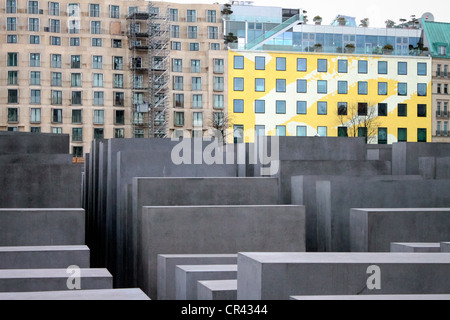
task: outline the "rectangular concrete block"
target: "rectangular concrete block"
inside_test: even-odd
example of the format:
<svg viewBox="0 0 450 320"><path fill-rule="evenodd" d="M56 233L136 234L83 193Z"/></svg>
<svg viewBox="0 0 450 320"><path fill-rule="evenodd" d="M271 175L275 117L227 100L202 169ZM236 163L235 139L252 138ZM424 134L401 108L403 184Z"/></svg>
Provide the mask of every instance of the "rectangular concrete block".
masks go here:
<svg viewBox="0 0 450 320"><path fill-rule="evenodd" d="M424 253L434 253L441 252L441 247L440 243L391 243L391 252L404 252L415 253L419 252Z"/></svg>
<svg viewBox="0 0 450 320"><path fill-rule="evenodd" d="M393 242L440 242L450 238L450 208L406 208L375 209L352 209L350 215L350 231L351 251L356 252L389 252Z"/></svg>
<svg viewBox="0 0 450 320"><path fill-rule="evenodd" d="M352 295L330 296L291 296L290 300L311 301L316 301L320 300L327 301L333 301L337 300L344 301L372 300L389 301L421 301L425 300L438 301L438 300L445 301L450 300L450 295L448 294L436 295L432 294L426 295L417 295L412 294L408 295Z"/></svg>
<svg viewBox="0 0 450 320"><path fill-rule="evenodd" d="M450 290L450 255L443 253L418 253L414 254L406 253L270 253L238 253L238 300L288 300L290 296L305 295L373 295L409 294L448 294Z"/></svg>
<svg viewBox="0 0 450 320"><path fill-rule="evenodd" d="M324 239L324 245L325 251L338 252L350 252L350 209L357 208L447 208L450 201L450 194L442 191L450 188L450 180L414 180L413 184L411 180L403 179L399 180L394 177L377 181L360 178L344 177L327 181L316 181L316 194L318 206L318 216L323 222L318 224L322 229L318 229L320 239ZM393 239L384 250L388 251L391 242L436 242L436 240L420 239L397 239ZM409 228L401 228L407 230Z"/></svg>
<svg viewBox="0 0 450 320"><path fill-rule="evenodd" d="M29 292L22 292L0 293L0 300L109 300L107 301L116 300L151 300L138 288L131 289L110 289L88 290L79 290L57 291Z"/></svg>
<svg viewBox="0 0 450 320"><path fill-rule="evenodd" d="M0 270L0 292L19 292L42 291L48 291L69 290L68 285L69 278L71 275L78 276L72 272L68 272L67 268L61 269L12 269ZM112 289L112 275L105 269L88 269L79 269L80 273L80 281L81 289Z"/></svg>
<svg viewBox="0 0 450 320"><path fill-rule="evenodd" d="M196 265L192 266L186 265L179 265L176 269L176 300L198 300L197 295L197 291L198 281L207 280L232 280L237 278L237 265Z"/></svg>
<svg viewBox="0 0 450 320"><path fill-rule="evenodd" d="M85 214L83 209L51 209L0 209L0 246L38 246L61 245L85 245Z"/></svg>
<svg viewBox="0 0 450 320"><path fill-rule="evenodd" d="M441 243L441 252L443 252L450 253L450 242L445 242Z"/></svg>
<svg viewBox="0 0 450 320"><path fill-rule="evenodd" d="M166 207L144 207L142 213L142 219L140 227L140 250L138 254L138 272L139 286L153 300L157 295L156 289L157 277L157 254L232 254L242 251L273 251L277 248L283 248L275 251L301 252L305 250L304 229L304 206L277 206L188 206Z"/></svg>
<svg viewBox="0 0 450 320"><path fill-rule="evenodd" d="M12 247L0 247L0 269L37 269L60 268L66 268L72 265L76 265L82 268L90 268L90 249L86 246L29 246L25 247L21 246L14 246Z"/></svg>
<svg viewBox="0 0 450 320"><path fill-rule="evenodd" d="M197 292L197 300L219 300L226 301L224 300L232 301L237 300L237 280L212 280L208 281L198 281Z"/></svg>
<svg viewBox="0 0 450 320"><path fill-rule="evenodd" d="M67 134L32 133L27 132L0 132L0 154L16 154L20 153L35 154L43 153L48 154L66 154L70 153L70 136Z"/></svg>
<svg viewBox="0 0 450 320"><path fill-rule="evenodd" d="M175 272L177 265L207 265L220 264L218 265L230 264L237 265L237 254L160 254L157 258L157 300L176 300L176 295Z"/></svg>

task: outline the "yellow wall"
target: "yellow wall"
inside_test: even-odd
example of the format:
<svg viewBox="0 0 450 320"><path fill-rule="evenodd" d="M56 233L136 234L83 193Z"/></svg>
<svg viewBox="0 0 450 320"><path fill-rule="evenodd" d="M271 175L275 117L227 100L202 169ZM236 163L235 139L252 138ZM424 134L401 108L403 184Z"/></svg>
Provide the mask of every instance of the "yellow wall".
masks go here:
<svg viewBox="0 0 450 320"><path fill-rule="evenodd" d="M417 128L427 128L427 141L431 141L432 134L431 125L432 112L431 105L431 59L426 57L369 56L355 55L335 55L312 53L294 53L251 51L233 51L229 50L229 92L228 101L230 120L234 125L244 125L244 130L254 129L256 125L264 125L266 135L276 135L275 129L277 125L286 125L286 135L295 136L297 126L307 126L307 136L317 135L317 126L327 126L327 136L337 136L338 127L341 126L337 112L338 102L347 102L350 110L352 104L360 102L366 102L371 106L376 106L380 103L388 103L388 117L378 117L379 127L386 127L388 131L388 143L397 142L397 128L407 128L409 142L417 142ZM233 99L244 99L244 113L233 113ZM254 114L254 100L265 100L265 114ZM275 100L286 100L286 114L276 114L275 107ZM296 101L307 101L307 115L297 115L296 108ZM328 88L328 94L317 94L317 80L327 80ZM235 77L244 77L244 91L234 91L233 82ZM317 72L317 59L328 59L328 72ZM308 87L307 93L297 93L297 79L306 79ZM318 101L326 101L328 105L327 115L317 115L317 105ZM265 56L265 70L255 70L255 56ZM276 57L286 57L286 71L276 71ZM297 58L307 58L307 72L297 72ZM368 60L368 74L358 74L358 60ZM378 61L388 61L388 75L378 75ZM255 78L265 78L265 92L255 92ZM368 81L368 95L358 95L358 81ZM408 96L398 96L397 88L400 81L408 84ZM286 93L281 93L276 92L276 79L286 79ZM337 94L338 81L348 81L348 94ZM397 117L397 104L408 104L407 117ZM421 97L417 95L417 83L427 83L427 97ZM417 76L417 62L427 63L427 76ZM244 69L236 70L233 63L235 55L244 57ZM348 60L348 73L338 73L338 63L339 59ZM378 95L378 82L388 82L388 95ZM427 104L427 117L417 117L417 104ZM407 75L398 75L398 62L407 62L408 66ZM246 141L253 141L253 135L246 134ZM373 142L378 142L376 137Z"/></svg>

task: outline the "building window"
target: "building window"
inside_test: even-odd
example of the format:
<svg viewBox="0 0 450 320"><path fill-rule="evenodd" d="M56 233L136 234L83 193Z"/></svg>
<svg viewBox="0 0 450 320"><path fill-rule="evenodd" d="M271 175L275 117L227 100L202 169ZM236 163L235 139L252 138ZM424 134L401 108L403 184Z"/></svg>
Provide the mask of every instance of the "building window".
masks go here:
<svg viewBox="0 0 450 320"><path fill-rule="evenodd" d="M34 35L30 35L29 39L29 43L32 44L40 44L40 36Z"/></svg>
<svg viewBox="0 0 450 320"><path fill-rule="evenodd" d="M49 15L55 16L59 16L60 14L60 4L57 2L50 2L49 5Z"/></svg>
<svg viewBox="0 0 450 320"><path fill-rule="evenodd" d="M180 36L179 26L177 25L172 25L171 28L171 38L179 38Z"/></svg>
<svg viewBox="0 0 450 320"><path fill-rule="evenodd" d="M54 105L61 105L62 103L62 91L51 90L51 104Z"/></svg>
<svg viewBox="0 0 450 320"><path fill-rule="evenodd" d="M39 108L31 108L30 113L30 123L40 123L41 121L41 109Z"/></svg>
<svg viewBox="0 0 450 320"><path fill-rule="evenodd" d="M202 127L203 125L203 113L201 112L194 112L193 115L193 126L196 127Z"/></svg>
<svg viewBox="0 0 450 320"><path fill-rule="evenodd" d="M222 112L214 112L213 115L213 127L216 128L221 128L223 126L224 122L224 113Z"/></svg>
<svg viewBox="0 0 450 320"><path fill-rule="evenodd" d="M30 132L33 133L39 133L41 132L41 128L39 127L30 127Z"/></svg>
<svg viewBox="0 0 450 320"><path fill-rule="evenodd" d="M276 92L286 92L286 80L284 79L276 79Z"/></svg>
<svg viewBox="0 0 450 320"><path fill-rule="evenodd" d="M284 100L277 100L276 103L276 114L286 114L286 101Z"/></svg>
<svg viewBox="0 0 450 320"><path fill-rule="evenodd" d="M17 4L16 0L6 0L6 13L9 14L16 13L17 11Z"/></svg>
<svg viewBox="0 0 450 320"><path fill-rule="evenodd" d="M7 43L17 43L18 39L18 36L16 35L7 35ZM31 38L30 39L31 41Z"/></svg>
<svg viewBox="0 0 450 320"><path fill-rule="evenodd" d="M72 128L72 142L82 142L83 140L83 129L81 128Z"/></svg>
<svg viewBox="0 0 450 320"><path fill-rule="evenodd" d="M70 46L80 46L80 38L76 37L78 38L70 38Z"/></svg>
<svg viewBox="0 0 450 320"><path fill-rule="evenodd" d="M125 123L125 112L122 110L116 110L115 113L115 124L118 125L124 125Z"/></svg>
<svg viewBox="0 0 450 320"><path fill-rule="evenodd" d="M255 91L258 92L265 92L265 79L263 78L256 78L255 81Z"/></svg>
<svg viewBox="0 0 450 320"><path fill-rule="evenodd" d="M74 105L81 105L82 103L82 92L80 91L72 91L71 104Z"/></svg>
<svg viewBox="0 0 450 320"><path fill-rule="evenodd" d="M110 18L112 18L119 19L120 17L120 10L119 6L111 5L110 8Z"/></svg>
<svg viewBox="0 0 450 320"><path fill-rule="evenodd" d="M190 51L199 51L199 43L190 43Z"/></svg>
<svg viewBox="0 0 450 320"><path fill-rule="evenodd" d="M78 110L78 109L76 110L72 110L72 124L81 124L82 122L82 110Z"/></svg>
<svg viewBox="0 0 450 320"><path fill-rule="evenodd" d="M184 108L184 94L174 94L174 107L177 108Z"/></svg>
<svg viewBox="0 0 450 320"><path fill-rule="evenodd" d="M114 138L123 138L125 137L124 133L124 129L122 128L115 128L114 131Z"/></svg>
<svg viewBox="0 0 450 320"><path fill-rule="evenodd" d="M318 107L317 114L320 115L327 115L327 102L325 102L319 101L317 104L317 109Z"/></svg>
<svg viewBox="0 0 450 320"><path fill-rule="evenodd" d="M305 58L297 58L297 71L302 72L306 72L307 70L307 59Z"/></svg>
<svg viewBox="0 0 450 320"><path fill-rule="evenodd" d="M297 101L297 114L299 114L306 115L307 113L307 102L305 101Z"/></svg>
<svg viewBox="0 0 450 320"><path fill-rule="evenodd" d="M200 94L195 94L193 95L192 104L192 108L201 108L203 107L202 102L202 95Z"/></svg>
<svg viewBox="0 0 450 320"><path fill-rule="evenodd" d="M427 84L423 83L419 83L417 87L418 92L418 96L427 96Z"/></svg>
<svg viewBox="0 0 450 320"><path fill-rule="evenodd" d="M200 73L201 71L201 64L200 60L198 60L194 59L196 60L191 60L191 73Z"/></svg>
<svg viewBox="0 0 450 320"><path fill-rule="evenodd" d="M213 50L220 50L220 44L218 43L210 43L210 49Z"/></svg>
<svg viewBox="0 0 450 320"><path fill-rule="evenodd" d="M173 40L172 44L171 48L173 49L171 50L181 50L181 42L174 42Z"/></svg>
<svg viewBox="0 0 450 320"><path fill-rule="evenodd" d="M388 74L388 65L387 61L379 61L378 64L378 74L384 74L382 75Z"/></svg>
<svg viewBox="0 0 450 320"><path fill-rule="evenodd" d="M196 10L187 10L187 12L186 17L187 17L186 21L189 22L196 22Z"/></svg>
<svg viewBox="0 0 450 320"><path fill-rule="evenodd" d="M192 80L191 86L191 90L194 91L201 91L202 87L202 81L201 77L192 77L191 82Z"/></svg>
<svg viewBox="0 0 450 320"><path fill-rule="evenodd" d="M62 134L63 132L62 133L62 128L60 127L52 127L52 133L55 134Z"/></svg>
<svg viewBox="0 0 450 320"><path fill-rule="evenodd" d="M52 54L51 57L51 67L54 68L61 68L61 55L59 54Z"/></svg>
<svg viewBox="0 0 450 320"><path fill-rule="evenodd" d="M39 31L39 18L29 18L28 22L28 31Z"/></svg>
<svg viewBox="0 0 450 320"><path fill-rule="evenodd" d="M90 4L89 7L89 16L92 17L99 17L100 15L100 5L98 4Z"/></svg>
<svg viewBox="0 0 450 320"><path fill-rule="evenodd" d="M223 109L224 107L224 96L222 95L214 95L214 108L217 109Z"/></svg>
<svg viewBox="0 0 450 320"><path fill-rule="evenodd" d="M244 91L244 78L234 78L234 91Z"/></svg>
<svg viewBox="0 0 450 320"><path fill-rule="evenodd" d="M444 94L448 94L449 93L448 88L448 84L444 84Z"/></svg>
<svg viewBox="0 0 450 320"><path fill-rule="evenodd" d="M124 106L124 93L122 92L113 92L114 100L114 106Z"/></svg>
<svg viewBox="0 0 450 320"><path fill-rule="evenodd" d="M407 96L407 83L399 83L398 86L398 95L401 96Z"/></svg>
<svg viewBox="0 0 450 320"><path fill-rule="evenodd" d="M265 136L265 126L263 125L255 125L255 137L261 136Z"/></svg>
<svg viewBox="0 0 450 320"><path fill-rule="evenodd" d="M207 10L207 22L210 23L216 23L217 21L217 15L216 10Z"/></svg>
<svg viewBox="0 0 450 320"><path fill-rule="evenodd" d="M426 117L427 115L427 105L425 104L418 104L417 107L418 113L417 111L417 116L420 117Z"/></svg>
<svg viewBox="0 0 450 320"><path fill-rule="evenodd" d="M307 80L299 79L297 79L297 93L307 93Z"/></svg>
<svg viewBox="0 0 450 320"><path fill-rule="evenodd" d="M80 16L79 11L79 4L77 3L69 3L68 6L68 16L71 17L78 17Z"/></svg>
<svg viewBox="0 0 450 320"><path fill-rule="evenodd" d="M407 128L398 128L398 142L407 142Z"/></svg>
<svg viewBox="0 0 450 320"><path fill-rule="evenodd" d="M265 101L263 100L255 100L255 113L257 113L261 114L265 113Z"/></svg>
<svg viewBox="0 0 450 320"><path fill-rule="evenodd" d="M210 27L212 26L208 27L208 39L218 39L219 31L218 27Z"/></svg>
<svg viewBox="0 0 450 320"><path fill-rule="evenodd" d="M174 125L177 126L184 126L184 112L174 112Z"/></svg>
<svg viewBox="0 0 450 320"><path fill-rule="evenodd" d="M40 54L38 53L30 53L30 67L40 67Z"/></svg>
<svg viewBox="0 0 450 320"><path fill-rule="evenodd" d="M361 95L367 95L368 93L368 82L363 81L359 81L358 84L358 94Z"/></svg>
<svg viewBox="0 0 450 320"><path fill-rule="evenodd" d="M18 83L18 71L8 71L8 75L7 84L10 85L17 85Z"/></svg>
<svg viewBox="0 0 450 320"><path fill-rule="evenodd" d="M407 75L407 62L398 62L398 75Z"/></svg>
<svg viewBox="0 0 450 320"><path fill-rule="evenodd" d="M348 61L346 60L338 60L338 72L341 73L347 73L348 71Z"/></svg>
<svg viewBox="0 0 450 320"><path fill-rule="evenodd" d="M235 99L233 102L233 112L236 113L243 113L244 111L244 100L240 99Z"/></svg>
<svg viewBox="0 0 450 320"><path fill-rule="evenodd" d="M8 100L7 100L9 104L14 104L18 103L18 90L16 89L8 89Z"/></svg>
<svg viewBox="0 0 450 320"><path fill-rule="evenodd" d="M102 128L94 128L94 139L104 139L104 129Z"/></svg>
<svg viewBox="0 0 450 320"><path fill-rule="evenodd" d="M99 74L95 73L93 75L93 87L103 87L103 74Z"/></svg>
<svg viewBox="0 0 450 320"><path fill-rule="evenodd" d="M348 111L347 112L348 107L347 109L347 103L345 102L339 102L338 105L338 115L341 116L346 116Z"/></svg>
<svg viewBox="0 0 450 320"><path fill-rule="evenodd" d="M422 76L426 76L427 74L427 63L417 63L417 75Z"/></svg>
<svg viewBox="0 0 450 320"><path fill-rule="evenodd" d="M94 124L104 124L104 110L94 110Z"/></svg>
<svg viewBox="0 0 450 320"><path fill-rule="evenodd" d="M348 137L348 128L346 127L338 127L338 137Z"/></svg>
<svg viewBox="0 0 450 320"><path fill-rule="evenodd" d="M13 17L8 17L7 20L7 31L16 31L17 29L17 18Z"/></svg>
<svg viewBox="0 0 450 320"><path fill-rule="evenodd" d="M214 59L214 68L213 72L216 73L223 73L224 71L224 59Z"/></svg>
<svg viewBox="0 0 450 320"><path fill-rule="evenodd" d="M306 137L307 135L307 127L305 126L297 126L296 129L296 134L297 136Z"/></svg>
<svg viewBox="0 0 450 320"><path fill-rule="evenodd" d="M183 77L181 76L174 76L173 79L174 79L173 82L173 89L176 90L183 90Z"/></svg>
<svg viewBox="0 0 450 320"><path fill-rule="evenodd" d="M327 72L327 63L328 65L327 59L318 59L317 64L317 71L320 72Z"/></svg>
<svg viewBox="0 0 450 320"><path fill-rule="evenodd" d="M418 131L418 137L417 141L420 142L427 142L427 129L425 128L419 128Z"/></svg>
<svg viewBox="0 0 450 320"><path fill-rule="evenodd" d="M197 39L198 35L198 27L196 26L188 26L188 39Z"/></svg>
<svg viewBox="0 0 450 320"><path fill-rule="evenodd" d="M113 70L123 70L123 57L119 56L114 56L113 59Z"/></svg>
<svg viewBox="0 0 450 320"><path fill-rule="evenodd" d="M18 65L18 53L14 53L8 52L7 55L7 66L10 67L17 67Z"/></svg>
<svg viewBox="0 0 450 320"><path fill-rule="evenodd" d="M213 90L217 92L221 92L224 91L224 77L214 77L213 80Z"/></svg>
<svg viewBox="0 0 450 320"><path fill-rule="evenodd" d="M378 95L388 95L388 83L386 82L379 82L378 85Z"/></svg>
<svg viewBox="0 0 450 320"><path fill-rule="evenodd" d="M407 104L398 104L398 116L401 117L406 117L407 115Z"/></svg>
<svg viewBox="0 0 450 320"><path fill-rule="evenodd" d="M182 59L173 59L172 62L172 72L182 72Z"/></svg>
<svg viewBox="0 0 450 320"><path fill-rule="evenodd" d="M170 21L175 22L179 21L178 20L178 9L171 9L173 8L169 9L170 17Z"/></svg>
<svg viewBox="0 0 450 320"><path fill-rule="evenodd" d="M102 47L102 39L100 38L92 38L91 43L92 47Z"/></svg>
<svg viewBox="0 0 450 320"><path fill-rule="evenodd" d="M104 105L104 92L100 92L96 91L94 93L94 101L93 105L102 106Z"/></svg>
<svg viewBox="0 0 450 320"><path fill-rule="evenodd" d="M358 73L361 74L367 74L368 72L368 61L363 60L359 60L361 61L358 61Z"/></svg>
<svg viewBox="0 0 450 320"><path fill-rule="evenodd" d="M378 128L378 144L387 144L388 140L388 135L387 128Z"/></svg>
<svg viewBox="0 0 450 320"><path fill-rule="evenodd" d="M323 137L327 137L327 127L325 126L318 126L317 133L319 136Z"/></svg>
<svg viewBox="0 0 450 320"><path fill-rule="evenodd" d="M122 48L122 40L118 39L112 39L112 47L115 48Z"/></svg>
<svg viewBox="0 0 450 320"><path fill-rule="evenodd" d="M93 56L92 68L95 69L102 69L102 56Z"/></svg>
<svg viewBox="0 0 450 320"><path fill-rule="evenodd" d="M80 21L78 20L71 20L68 22L69 32L71 34L78 34L80 31Z"/></svg>
<svg viewBox="0 0 450 320"><path fill-rule="evenodd" d="M278 57L276 59L276 70L279 71L286 71L286 58Z"/></svg>
<svg viewBox="0 0 450 320"><path fill-rule="evenodd" d="M30 74L30 85L40 85L41 77L40 71L31 71Z"/></svg>
<svg viewBox="0 0 450 320"><path fill-rule="evenodd" d="M327 94L327 80L318 80L317 85L317 93L322 94Z"/></svg>
<svg viewBox="0 0 450 320"><path fill-rule="evenodd" d="M8 108L8 123L15 123L19 121L19 119L18 108Z"/></svg>
<svg viewBox="0 0 450 320"><path fill-rule="evenodd" d="M234 125L233 130L234 139L234 143L243 143L244 141L244 126L242 125Z"/></svg>
<svg viewBox="0 0 450 320"><path fill-rule="evenodd" d="M368 114L368 103L358 103L358 116L367 116Z"/></svg>
<svg viewBox="0 0 450 320"><path fill-rule="evenodd" d="M101 34L101 22L99 21L91 21L91 34Z"/></svg>
<svg viewBox="0 0 450 320"><path fill-rule="evenodd" d="M338 94L347 94L348 92L348 82L346 81L338 81Z"/></svg>
<svg viewBox="0 0 450 320"><path fill-rule="evenodd" d="M79 55L72 55L71 58L71 67L72 69L77 68L81 68L81 56Z"/></svg>
<svg viewBox="0 0 450 320"><path fill-rule="evenodd" d="M265 70L265 57L261 56L256 56L255 59L255 70Z"/></svg>
<svg viewBox="0 0 450 320"><path fill-rule="evenodd" d="M244 69L244 57L242 56L234 56L234 69Z"/></svg>
<svg viewBox="0 0 450 320"><path fill-rule="evenodd" d="M50 43L51 45L60 46L61 44L61 37L59 37L51 36L50 39Z"/></svg>
<svg viewBox="0 0 450 320"><path fill-rule="evenodd" d="M378 116L387 116L387 113L388 107L387 103L379 103L378 106Z"/></svg>
<svg viewBox="0 0 450 320"><path fill-rule="evenodd" d="M60 31L60 20L52 19L50 19L50 32L56 33L60 33L61 29Z"/></svg>
<svg viewBox="0 0 450 320"><path fill-rule="evenodd" d="M62 109L52 109L52 123L62 123Z"/></svg>
<svg viewBox="0 0 450 320"><path fill-rule="evenodd" d="M282 125L277 125L276 128L276 136L286 136L286 126Z"/></svg>
<svg viewBox="0 0 450 320"><path fill-rule="evenodd" d="M72 73L71 76L71 87L81 87L81 73Z"/></svg>
<svg viewBox="0 0 450 320"><path fill-rule="evenodd" d="M123 88L123 74L114 74L114 82L113 87L116 88Z"/></svg>

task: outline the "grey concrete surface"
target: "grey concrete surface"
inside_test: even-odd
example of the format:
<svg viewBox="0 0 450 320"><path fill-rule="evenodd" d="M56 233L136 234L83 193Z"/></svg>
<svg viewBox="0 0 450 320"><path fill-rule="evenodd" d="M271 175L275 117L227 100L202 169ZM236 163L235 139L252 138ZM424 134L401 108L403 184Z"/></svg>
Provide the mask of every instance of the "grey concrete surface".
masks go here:
<svg viewBox="0 0 450 320"><path fill-rule="evenodd" d="M237 280L209 280L204 281L198 281L197 290L197 300L216 300L226 301L224 300L232 301L237 300Z"/></svg>
<svg viewBox="0 0 450 320"><path fill-rule="evenodd" d="M441 247L440 243L391 243L391 252L404 252L415 253L419 252L424 253L430 252L434 253L441 252Z"/></svg>
<svg viewBox="0 0 450 320"><path fill-rule="evenodd" d="M442 242L441 245L441 252L443 252L450 253L450 242Z"/></svg>
<svg viewBox="0 0 450 320"><path fill-rule="evenodd" d="M354 252L389 252L393 242L440 242L450 238L450 208L398 208L380 209L374 208L372 209L352 209L350 215L350 249ZM421 195L417 194L416 197L426 197L425 193Z"/></svg>
<svg viewBox="0 0 450 320"><path fill-rule="evenodd" d="M139 286L152 299L156 298L157 268L157 254L232 254L241 251L285 251L290 252L305 251L304 226L304 207L299 206L179 206L177 207L144 207L142 213L142 220L139 228L141 245L138 254L138 272Z"/></svg>
<svg viewBox="0 0 450 320"><path fill-rule="evenodd" d="M127 300L151 300L138 288L134 288L130 289L109 289L87 290L50 291L36 292L22 292L0 293L0 300L72 300L109 300L107 301L116 300L124 301Z"/></svg>
<svg viewBox="0 0 450 320"><path fill-rule="evenodd" d="M205 280L232 280L237 278L237 265L195 265L191 266L187 265L180 265L176 267L175 275L176 273L176 300L198 300L197 291L198 281Z"/></svg>
<svg viewBox="0 0 450 320"><path fill-rule="evenodd" d="M0 154L16 154L20 153L37 154L41 153L44 154L70 154L70 136L67 134L32 133L24 132L4 132L3 130L0 134Z"/></svg>
<svg viewBox="0 0 450 320"><path fill-rule="evenodd" d="M438 295L431 294L421 295L415 295L412 294L408 295L351 295L329 296L324 295L318 296L291 296L291 300L309 301L328 300L334 301L338 300L345 301L370 300L371 301L375 300L388 301L422 301L427 300L436 301L441 300L445 301L450 300L450 295L446 294Z"/></svg>
<svg viewBox="0 0 450 320"><path fill-rule="evenodd" d="M238 300L286 300L295 295L380 295L403 294L448 294L450 290L450 254L440 253L298 253L248 253L240 252L238 256Z"/></svg>
<svg viewBox="0 0 450 320"><path fill-rule="evenodd" d="M157 300L176 300L175 289L175 271L177 265L193 265L232 264L237 265L237 254L159 254L157 258Z"/></svg>

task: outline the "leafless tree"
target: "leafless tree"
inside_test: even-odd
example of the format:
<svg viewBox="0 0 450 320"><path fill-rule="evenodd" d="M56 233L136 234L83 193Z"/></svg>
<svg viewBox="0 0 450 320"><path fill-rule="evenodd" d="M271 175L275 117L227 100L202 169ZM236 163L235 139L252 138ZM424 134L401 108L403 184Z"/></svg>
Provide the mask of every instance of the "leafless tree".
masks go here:
<svg viewBox="0 0 450 320"><path fill-rule="evenodd" d="M233 129L234 123L234 116L229 114L228 112L220 112L214 111L207 116L205 120L205 127L207 130L209 136L215 137L219 139L219 143L226 143L229 137L234 135Z"/></svg>
<svg viewBox="0 0 450 320"><path fill-rule="evenodd" d="M365 137L366 143L371 143L377 141L378 129L381 124L380 120L378 117L378 106L379 105L367 102L355 102L351 103L339 103L338 105L337 116L339 127L346 128L346 136L351 137ZM380 110L383 112L387 112L387 110Z"/></svg>

